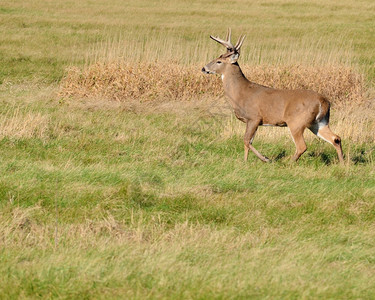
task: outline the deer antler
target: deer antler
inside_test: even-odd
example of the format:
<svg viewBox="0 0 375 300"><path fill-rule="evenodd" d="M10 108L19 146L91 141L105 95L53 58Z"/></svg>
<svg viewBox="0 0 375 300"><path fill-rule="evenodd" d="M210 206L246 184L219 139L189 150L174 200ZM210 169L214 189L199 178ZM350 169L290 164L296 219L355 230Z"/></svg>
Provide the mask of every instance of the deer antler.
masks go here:
<svg viewBox="0 0 375 300"><path fill-rule="evenodd" d="M237 52L239 52L244 40L246 35L243 35L242 37L241 35L238 41L234 47Z"/></svg>
<svg viewBox="0 0 375 300"><path fill-rule="evenodd" d="M239 52L240 48L241 47L245 37L245 35L241 36L235 46L233 46L233 45L230 40L231 40L231 30L232 29L228 28L227 37L226 35L226 40L221 39L217 37L211 36L209 37L212 39L216 41L226 47L228 51L234 51Z"/></svg>
<svg viewBox="0 0 375 300"><path fill-rule="evenodd" d="M217 37L211 36L210 34L210 38L221 44L226 47L228 51L232 51L236 49L235 48L230 41L231 35L231 30L232 29L228 28L227 39L226 41L221 39Z"/></svg>

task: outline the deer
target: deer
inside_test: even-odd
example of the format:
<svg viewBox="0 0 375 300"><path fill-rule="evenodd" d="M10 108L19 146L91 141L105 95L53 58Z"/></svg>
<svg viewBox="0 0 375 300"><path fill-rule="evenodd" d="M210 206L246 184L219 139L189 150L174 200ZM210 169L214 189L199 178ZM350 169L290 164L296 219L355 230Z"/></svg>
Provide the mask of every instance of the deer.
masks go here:
<svg viewBox="0 0 375 300"><path fill-rule="evenodd" d="M240 36L237 42L234 46L231 42L231 29L229 28L227 33L226 40L210 35L211 40L212 39L227 48L226 52L210 62L202 68L202 72L206 74L217 74L221 75L224 91L227 97L237 119L238 119L246 124L246 129L244 137L244 160L247 161L249 149L263 162L270 162L270 159L263 155L252 145L255 134L259 126L267 126L288 127L296 148L295 152L291 159L296 162L307 149L303 134L306 128L318 137L331 144L336 149L339 161L343 163L344 161L340 137L332 132L329 126L330 110L330 102L322 95L316 92L309 90L298 89L294 90L280 89L265 86L249 81L243 73L238 63L241 47L245 39L245 35Z"/></svg>

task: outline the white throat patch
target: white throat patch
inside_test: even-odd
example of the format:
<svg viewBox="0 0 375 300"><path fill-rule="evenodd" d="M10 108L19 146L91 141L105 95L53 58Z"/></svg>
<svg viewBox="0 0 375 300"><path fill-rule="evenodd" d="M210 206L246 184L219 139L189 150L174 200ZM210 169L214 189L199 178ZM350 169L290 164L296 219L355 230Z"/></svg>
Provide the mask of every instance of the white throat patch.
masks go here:
<svg viewBox="0 0 375 300"><path fill-rule="evenodd" d="M224 81L224 74L222 74L221 77L222 81Z"/></svg>

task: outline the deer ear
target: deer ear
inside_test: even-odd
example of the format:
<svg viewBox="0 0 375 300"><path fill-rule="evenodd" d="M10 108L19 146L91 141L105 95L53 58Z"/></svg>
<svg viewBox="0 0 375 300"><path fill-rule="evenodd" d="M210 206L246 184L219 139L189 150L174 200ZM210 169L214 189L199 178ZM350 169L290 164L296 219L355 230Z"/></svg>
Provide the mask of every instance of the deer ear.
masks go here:
<svg viewBox="0 0 375 300"><path fill-rule="evenodd" d="M240 53L237 52L233 53L230 57L230 63L236 63L239 57L239 54Z"/></svg>

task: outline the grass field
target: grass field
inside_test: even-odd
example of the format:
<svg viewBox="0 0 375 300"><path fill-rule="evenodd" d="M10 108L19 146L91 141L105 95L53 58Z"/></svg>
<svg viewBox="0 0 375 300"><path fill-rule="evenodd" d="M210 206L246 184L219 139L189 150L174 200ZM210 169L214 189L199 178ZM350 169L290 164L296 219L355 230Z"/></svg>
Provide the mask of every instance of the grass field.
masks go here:
<svg viewBox="0 0 375 300"><path fill-rule="evenodd" d="M327 1L115 1L37 1L2 1L0 5L0 150L0 298L133 299L311 299L373 299L375 295L375 147L374 143L375 115L373 84L375 77L375 22L373 1L344 0L339 4ZM223 36L230 25L236 38L241 32L247 35L239 61L250 77L278 86L289 87L303 85L329 93L333 104L331 126L343 139L345 164L339 166L334 148L306 132L308 149L296 165L288 161L295 147L286 129L261 127L253 145L274 161L266 165L251 154L247 163L243 162L243 124L234 118L215 77L201 77L200 68L223 50L207 37L211 34Z"/></svg>

